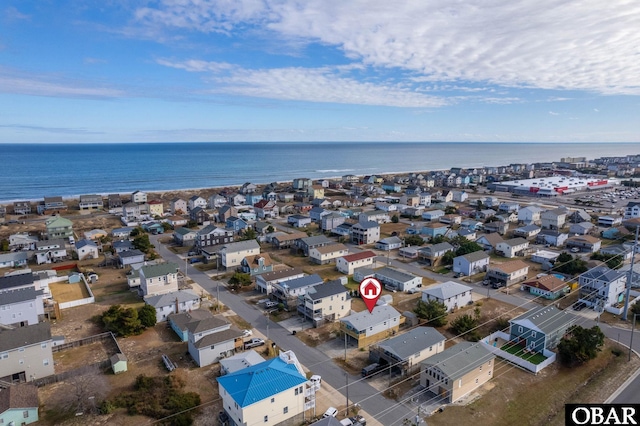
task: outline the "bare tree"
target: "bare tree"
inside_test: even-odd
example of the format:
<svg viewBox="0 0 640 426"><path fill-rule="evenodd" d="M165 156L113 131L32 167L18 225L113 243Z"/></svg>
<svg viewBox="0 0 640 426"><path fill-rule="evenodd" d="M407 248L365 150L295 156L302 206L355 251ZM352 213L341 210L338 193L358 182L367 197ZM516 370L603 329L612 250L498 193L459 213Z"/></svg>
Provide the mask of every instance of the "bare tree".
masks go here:
<svg viewBox="0 0 640 426"><path fill-rule="evenodd" d="M74 371L74 375L64 381L64 385L60 395L62 399L59 403L61 408L72 411L76 413L97 413L97 409L109 392L109 384L107 379L97 366L85 366Z"/></svg>

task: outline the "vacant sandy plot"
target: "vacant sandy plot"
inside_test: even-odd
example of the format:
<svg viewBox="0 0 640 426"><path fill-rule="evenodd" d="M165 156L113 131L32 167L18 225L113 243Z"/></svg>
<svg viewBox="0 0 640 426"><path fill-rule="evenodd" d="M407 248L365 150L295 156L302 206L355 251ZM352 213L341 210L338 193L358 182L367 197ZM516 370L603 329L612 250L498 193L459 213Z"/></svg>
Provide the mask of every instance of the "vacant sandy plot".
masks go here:
<svg viewBox="0 0 640 426"><path fill-rule="evenodd" d="M53 283L49 285L52 294L55 301L59 303L63 303L67 302L86 298L90 297L90 296L83 282L76 283Z"/></svg>

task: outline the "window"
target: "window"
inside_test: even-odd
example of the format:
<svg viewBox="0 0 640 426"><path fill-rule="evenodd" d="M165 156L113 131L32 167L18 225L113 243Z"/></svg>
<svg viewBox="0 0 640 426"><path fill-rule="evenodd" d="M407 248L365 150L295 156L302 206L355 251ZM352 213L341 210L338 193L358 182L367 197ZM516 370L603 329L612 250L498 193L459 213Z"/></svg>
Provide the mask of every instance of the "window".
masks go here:
<svg viewBox="0 0 640 426"><path fill-rule="evenodd" d="M44 358L46 359L43 359L43 364L44 366L48 366L49 364L49 362L48 358Z"/></svg>
<svg viewBox="0 0 640 426"><path fill-rule="evenodd" d="M264 422L268 422L268 417L266 414L264 417Z"/></svg>
<svg viewBox="0 0 640 426"><path fill-rule="evenodd" d="M531 332L531 337L534 338L536 337L536 332L534 331Z"/></svg>
<svg viewBox="0 0 640 426"><path fill-rule="evenodd" d="M9 356L10 355L6 352L0 354L0 359L7 359Z"/></svg>
<svg viewBox="0 0 640 426"><path fill-rule="evenodd" d="M23 418L28 418L29 416L29 411L25 410L24 412L23 410Z"/></svg>
<svg viewBox="0 0 640 426"><path fill-rule="evenodd" d="M20 349L19 347L19 352L24 352L25 350L24 346L23 348L22 346Z"/></svg>
<svg viewBox="0 0 640 426"><path fill-rule="evenodd" d="M19 364L24 364L24 359L20 359L19 362Z"/></svg>
<svg viewBox="0 0 640 426"><path fill-rule="evenodd" d="M214 345L211 345L210 349L213 350L214 349Z"/></svg>
<svg viewBox="0 0 640 426"><path fill-rule="evenodd" d="M480 365L479 370L480 371L482 371L482 365Z"/></svg>
<svg viewBox="0 0 640 426"><path fill-rule="evenodd" d="M476 378L475 381L476 384L479 383L479 379Z"/></svg>
<svg viewBox="0 0 640 426"><path fill-rule="evenodd" d="M518 332L522 333L523 331L523 327L521 326L518 327Z"/></svg>
<svg viewBox="0 0 640 426"><path fill-rule="evenodd" d="M272 397L271 399L271 403L274 403L275 402L275 398Z"/></svg>
<svg viewBox="0 0 640 426"><path fill-rule="evenodd" d="M289 406L283 408L283 414L287 414L288 412L288 407Z"/></svg>
<svg viewBox="0 0 640 426"><path fill-rule="evenodd" d="M299 393L299 392L298 388L295 388L295 390L294 395L298 395Z"/></svg>

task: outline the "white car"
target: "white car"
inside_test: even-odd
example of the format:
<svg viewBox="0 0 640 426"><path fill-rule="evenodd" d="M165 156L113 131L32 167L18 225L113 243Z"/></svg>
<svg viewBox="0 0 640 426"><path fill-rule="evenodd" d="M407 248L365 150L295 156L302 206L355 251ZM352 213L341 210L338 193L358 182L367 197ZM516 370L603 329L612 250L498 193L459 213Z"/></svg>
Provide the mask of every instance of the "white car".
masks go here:
<svg viewBox="0 0 640 426"><path fill-rule="evenodd" d="M242 333L243 333L243 337L248 337L252 335L252 330L248 329L244 329Z"/></svg>
<svg viewBox="0 0 640 426"><path fill-rule="evenodd" d="M322 416L322 418L332 417L336 417L338 410L334 407L329 407Z"/></svg>

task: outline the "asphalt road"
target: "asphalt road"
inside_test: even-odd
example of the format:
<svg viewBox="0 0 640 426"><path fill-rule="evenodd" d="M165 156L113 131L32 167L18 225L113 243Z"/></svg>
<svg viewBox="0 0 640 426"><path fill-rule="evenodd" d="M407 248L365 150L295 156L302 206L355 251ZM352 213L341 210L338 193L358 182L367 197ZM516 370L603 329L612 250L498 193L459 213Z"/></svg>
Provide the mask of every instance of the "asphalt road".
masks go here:
<svg viewBox="0 0 640 426"><path fill-rule="evenodd" d="M226 286L211 279L204 273L194 268L188 268L188 276L215 297L219 284L220 301L283 349L293 351L301 363L315 374L319 374L330 385L344 395L346 405L347 381L347 374L339 367L333 363L332 359L322 352L306 345L299 339L275 322L268 320L264 313L253 306L246 303L243 298L229 291ZM379 394L378 390L356 376L349 375L349 382L348 391L350 404L357 403L368 413L381 423L385 425L398 424L405 418L411 415L407 408ZM177 263L184 272L185 262L163 245L158 242L159 236L150 236L151 241L163 259Z"/></svg>

